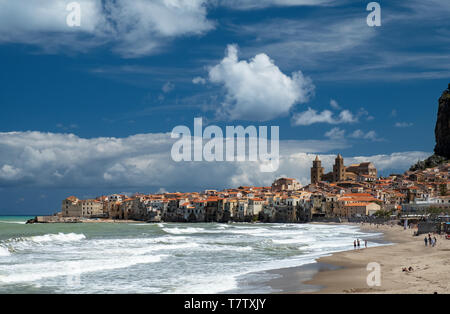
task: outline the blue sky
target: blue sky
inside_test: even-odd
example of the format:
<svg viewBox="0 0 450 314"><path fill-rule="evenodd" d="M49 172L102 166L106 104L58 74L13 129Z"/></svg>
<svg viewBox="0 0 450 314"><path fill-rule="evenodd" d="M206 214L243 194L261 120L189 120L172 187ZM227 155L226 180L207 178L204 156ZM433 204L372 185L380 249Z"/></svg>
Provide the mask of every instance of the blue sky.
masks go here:
<svg viewBox="0 0 450 314"><path fill-rule="evenodd" d="M373 160L382 173L406 170L411 163L431 153L434 146L434 129L438 98L450 81L450 6L448 1L379 1L382 11L382 27L369 27L366 22L368 1L251 0L233 1L193 0L81 1L81 28L69 28L65 22L67 1L22 1L0 0L0 105L0 196L7 200L0 205L0 214L47 213L58 209L61 199L71 194L88 197L116 192L186 191L249 184L269 184L276 176L287 175L308 184L310 162L315 153L320 153L326 166L330 168L333 154L341 152L348 161ZM223 127L227 125L280 125L281 153L286 159L276 174L259 174L250 164L173 163L170 158L170 143L166 136L177 124L192 127L194 117L202 117L209 123Z"/></svg>

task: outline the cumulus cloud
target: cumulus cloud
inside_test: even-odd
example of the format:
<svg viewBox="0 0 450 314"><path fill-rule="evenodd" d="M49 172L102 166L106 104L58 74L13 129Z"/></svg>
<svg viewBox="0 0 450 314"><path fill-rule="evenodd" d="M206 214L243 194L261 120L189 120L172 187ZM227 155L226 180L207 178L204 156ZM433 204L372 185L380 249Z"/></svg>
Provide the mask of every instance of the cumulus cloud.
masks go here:
<svg viewBox="0 0 450 314"><path fill-rule="evenodd" d="M206 84L206 79L205 79L201 77L196 77L192 80L193 84L199 84L203 85Z"/></svg>
<svg viewBox="0 0 450 314"><path fill-rule="evenodd" d="M81 7L81 26L72 28L67 25L66 18L69 12L66 11L67 1L59 0L40 0L16 1L0 0L0 42L6 42L23 43L36 45L46 50L66 49L77 50L83 50L106 43L111 43L114 51L125 57L137 57L155 52L169 40L178 36L202 34L214 28L214 23L207 19L207 0L137 0L133 1L117 0L77 0Z"/></svg>
<svg viewBox="0 0 450 314"><path fill-rule="evenodd" d="M359 129L357 130L356 130L349 135L351 138L360 139L364 139L374 141L382 141L382 139L378 137L377 133L373 130L366 132L363 131Z"/></svg>
<svg viewBox="0 0 450 314"><path fill-rule="evenodd" d="M358 121L358 117L348 110L344 110L339 113L336 118L333 113L329 110L325 110L321 112L319 112L309 107L306 111L299 113L294 114L292 118L292 124L299 126L306 126L318 123L338 124L349 123L354 123Z"/></svg>
<svg viewBox="0 0 450 314"><path fill-rule="evenodd" d="M225 58L220 63L209 70L209 80L213 83L223 85L226 93L226 98L219 112L219 117L226 118L230 120L237 119L255 121L267 121L287 114L295 104L307 102L314 90L314 86L309 78L304 76L301 71L295 72L290 76L284 74L266 54L262 53L257 55L249 61L243 60L239 61L238 56L238 49L236 45L228 45Z"/></svg>
<svg viewBox="0 0 450 314"><path fill-rule="evenodd" d="M176 163L169 157L173 141L169 134L162 133L154 134L142 134L121 138L98 138L86 139L70 134L63 134L32 132L0 133L0 188L27 187L79 189L88 189L106 188L112 190L124 188L133 188L157 191L162 188L168 191L179 190L199 190L209 187L221 188L245 184L260 185L267 185L280 175L287 174L298 179L306 185L309 181L309 169L316 152L322 152L321 158L325 167L331 167L335 155L327 154L326 150L339 150L346 146L333 141L280 141L280 167L275 173L264 173L259 171L260 162L188 162ZM382 155L346 158L346 162L350 163L371 160L382 171L403 171L418 160L426 158L429 154L424 152L407 152Z"/></svg>
<svg viewBox="0 0 450 314"><path fill-rule="evenodd" d="M337 127L336 127L325 133L325 136L331 139L344 139L345 135L345 130L343 130Z"/></svg>

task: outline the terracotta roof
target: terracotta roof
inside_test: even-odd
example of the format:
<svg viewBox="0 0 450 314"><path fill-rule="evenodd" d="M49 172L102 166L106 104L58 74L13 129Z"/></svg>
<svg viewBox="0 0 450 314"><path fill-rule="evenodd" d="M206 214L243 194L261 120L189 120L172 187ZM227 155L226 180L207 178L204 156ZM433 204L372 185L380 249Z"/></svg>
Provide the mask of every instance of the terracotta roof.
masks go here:
<svg viewBox="0 0 450 314"><path fill-rule="evenodd" d="M372 203L368 202L358 202L360 203L356 203L346 204L345 207L361 207L366 206Z"/></svg>

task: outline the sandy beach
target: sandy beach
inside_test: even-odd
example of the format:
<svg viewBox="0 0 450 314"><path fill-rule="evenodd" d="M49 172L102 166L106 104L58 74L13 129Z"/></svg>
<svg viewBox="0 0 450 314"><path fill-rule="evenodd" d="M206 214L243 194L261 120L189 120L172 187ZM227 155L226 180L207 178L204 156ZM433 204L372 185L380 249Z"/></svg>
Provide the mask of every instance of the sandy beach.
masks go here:
<svg viewBox="0 0 450 314"><path fill-rule="evenodd" d="M450 293L450 240L446 240L442 237L437 235L437 245L433 247L425 247L423 235L414 238L412 229L403 230L400 226L372 226L365 224L360 226L361 230L383 232L385 240L395 244L387 246L360 249L337 253L327 257L319 258L318 263L341 267L335 270L319 270L311 279L302 284L323 287L314 293L344 294L349 293L387 293L391 294ZM366 268L368 264L374 262L381 265L381 286L369 287L367 283L367 277L370 272ZM412 267L412 271L405 272L401 270Z"/></svg>

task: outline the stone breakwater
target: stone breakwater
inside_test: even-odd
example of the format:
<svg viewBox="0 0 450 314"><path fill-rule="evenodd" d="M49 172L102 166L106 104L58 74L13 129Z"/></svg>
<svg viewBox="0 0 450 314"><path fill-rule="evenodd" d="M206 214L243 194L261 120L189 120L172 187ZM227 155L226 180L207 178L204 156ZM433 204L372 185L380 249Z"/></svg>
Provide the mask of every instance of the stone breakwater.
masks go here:
<svg viewBox="0 0 450 314"><path fill-rule="evenodd" d="M35 218L29 219L26 223L26 224L43 223L78 223L82 222L82 218L73 217L69 217L49 216L36 216Z"/></svg>
<svg viewBox="0 0 450 314"><path fill-rule="evenodd" d="M95 218L74 217L70 217L50 216L37 216L33 218L26 221L26 224L45 223L56 223L54 224L61 223L146 223L146 221L128 220L120 220L104 218L100 218L94 219Z"/></svg>

